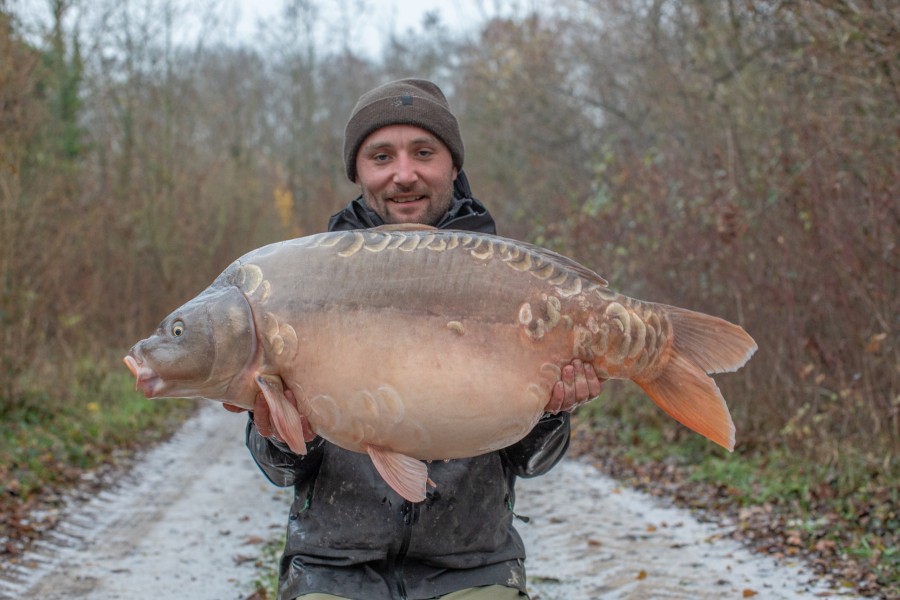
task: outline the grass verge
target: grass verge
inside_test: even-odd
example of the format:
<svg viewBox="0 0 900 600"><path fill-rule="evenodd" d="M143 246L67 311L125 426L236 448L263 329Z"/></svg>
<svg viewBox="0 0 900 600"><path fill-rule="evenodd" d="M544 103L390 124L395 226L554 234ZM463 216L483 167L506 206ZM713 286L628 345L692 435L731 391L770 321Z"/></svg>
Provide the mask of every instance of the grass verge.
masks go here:
<svg viewBox="0 0 900 600"><path fill-rule="evenodd" d="M651 494L674 498L677 504L698 510L716 512L737 524L733 535L755 550L780 557L804 557L818 574L838 588L851 588L863 596L900 598L900 464L895 456L873 457L835 443L833 449L776 435L765 443L739 445L732 455L674 422L629 386L610 383L601 399L578 409L573 451L591 456L599 467L611 475Z"/></svg>
<svg viewBox="0 0 900 600"><path fill-rule="evenodd" d="M254 583L256 590L254 597L258 600L272 599L277 598L280 560L285 544L285 534L281 533L265 542L260 553L260 556L255 565L257 573Z"/></svg>
<svg viewBox="0 0 900 600"><path fill-rule="evenodd" d="M54 379L51 386L32 383L14 399L4 398L0 404L0 555L15 556L21 553L33 539L54 525L55 511L39 511L43 516L40 521L27 514L35 509L51 508L62 503L61 492L80 482L85 473L115 464L130 455L138 448L166 438L196 409L197 403L184 400L148 400L134 390L134 379L115 361L95 362L85 359L70 369L64 380Z"/></svg>

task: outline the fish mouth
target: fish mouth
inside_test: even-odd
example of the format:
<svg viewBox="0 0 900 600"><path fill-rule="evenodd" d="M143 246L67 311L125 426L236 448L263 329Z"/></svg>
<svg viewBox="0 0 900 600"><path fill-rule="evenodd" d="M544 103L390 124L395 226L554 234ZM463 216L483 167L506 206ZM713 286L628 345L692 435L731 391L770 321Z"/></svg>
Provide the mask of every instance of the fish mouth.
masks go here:
<svg viewBox="0 0 900 600"><path fill-rule="evenodd" d="M135 390L139 389L143 393L146 398L152 398L158 396L160 391L164 384L162 380L153 369L140 363L133 355L129 354L124 357L123 361L133 375L136 379Z"/></svg>

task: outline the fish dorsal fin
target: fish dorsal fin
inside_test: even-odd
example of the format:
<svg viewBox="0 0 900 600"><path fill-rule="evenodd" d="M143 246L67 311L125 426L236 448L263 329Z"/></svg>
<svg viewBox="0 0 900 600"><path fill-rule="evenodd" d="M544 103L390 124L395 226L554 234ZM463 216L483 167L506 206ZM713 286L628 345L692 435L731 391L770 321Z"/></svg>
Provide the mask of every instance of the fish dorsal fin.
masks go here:
<svg viewBox="0 0 900 600"><path fill-rule="evenodd" d="M412 502L420 502L425 499L426 485L428 480L427 467L423 462L403 454L397 453L378 446L368 445L366 449L376 469L388 485L402 497Z"/></svg>
<svg viewBox="0 0 900 600"><path fill-rule="evenodd" d="M605 279L594 271L572 259L555 251L527 242L499 236L486 234L477 234L483 237L497 239L511 245L519 247L527 252L530 252L539 256L544 260L558 265L575 273L579 276L593 283L602 287L607 287L608 283Z"/></svg>
<svg viewBox="0 0 900 600"><path fill-rule="evenodd" d="M387 224L371 228L375 231L386 232L398 232L421 231L431 231L439 229L430 225L415 223L399 223L397 224Z"/></svg>
<svg viewBox="0 0 900 600"><path fill-rule="evenodd" d="M539 246L525 242L516 242L521 246L538 254L550 261L555 262L573 271L583 278L593 283L602 287L608 287L608 282L601 276L591 269L566 256Z"/></svg>
<svg viewBox="0 0 900 600"><path fill-rule="evenodd" d="M294 453L301 455L306 455L306 446L303 431L303 423L297 408L285 398L283 383L279 376L258 374L255 378L266 401L272 421L278 433Z"/></svg>
<svg viewBox="0 0 900 600"><path fill-rule="evenodd" d="M579 276L601 287L607 287L608 283L605 279L594 271L568 257L548 249L526 242L489 234L475 234L476 236L501 240L509 244L517 245L526 251L539 255L546 261L554 262L561 266L574 272ZM438 227L416 223L402 223L398 224L386 224L371 229L373 230L387 233L396 232L431 231L438 231ZM452 235L473 235L468 231L449 229L451 230L442 230Z"/></svg>

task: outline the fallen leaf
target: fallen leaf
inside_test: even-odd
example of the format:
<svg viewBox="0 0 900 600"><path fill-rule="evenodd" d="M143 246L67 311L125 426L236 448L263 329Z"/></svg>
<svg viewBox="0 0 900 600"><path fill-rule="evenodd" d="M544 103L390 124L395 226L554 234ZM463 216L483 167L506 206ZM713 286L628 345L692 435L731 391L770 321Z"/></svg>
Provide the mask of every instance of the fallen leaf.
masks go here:
<svg viewBox="0 0 900 600"><path fill-rule="evenodd" d="M636 579L641 580L646 579L648 573L644 570L640 570L636 578Z"/></svg>
<svg viewBox="0 0 900 600"><path fill-rule="evenodd" d="M831 555L835 553L836 547L836 543L832 540L825 539L818 541L815 545L815 549L824 555Z"/></svg>
<svg viewBox="0 0 900 600"><path fill-rule="evenodd" d="M266 589L263 587L258 587L254 592L247 596L244 600L267 600L268 597Z"/></svg>
<svg viewBox="0 0 900 600"><path fill-rule="evenodd" d="M758 595L758 592L755 591L751 589L744 589L742 593L742 597L745 598L749 598Z"/></svg>

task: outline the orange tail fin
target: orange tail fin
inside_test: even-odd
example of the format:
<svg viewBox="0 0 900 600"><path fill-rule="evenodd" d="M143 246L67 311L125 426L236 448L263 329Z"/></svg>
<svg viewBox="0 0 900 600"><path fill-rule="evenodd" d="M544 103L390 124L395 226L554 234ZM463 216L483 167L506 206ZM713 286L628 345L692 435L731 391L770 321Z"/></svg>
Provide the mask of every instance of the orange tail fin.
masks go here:
<svg viewBox="0 0 900 600"><path fill-rule="evenodd" d="M634 380L662 410L684 425L732 452L735 440L735 428L724 400L715 382L708 374L733 371L743 366L757 349L756 343L741 327L713 316L668 306L660 306L667 314L673 330L671 353L661 375L651 380Z"/></svg>

